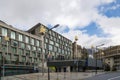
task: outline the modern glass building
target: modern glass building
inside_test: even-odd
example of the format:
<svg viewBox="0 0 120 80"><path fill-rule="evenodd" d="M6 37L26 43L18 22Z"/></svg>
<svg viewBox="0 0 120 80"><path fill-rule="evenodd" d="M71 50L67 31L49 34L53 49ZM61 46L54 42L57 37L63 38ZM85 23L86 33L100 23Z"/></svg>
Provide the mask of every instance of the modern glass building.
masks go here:
<svg viewBox="0 0 120 80"><path fill-rule="evenodd" d="M7 24L2 21L0 21L0 63L1 67L0 71L2 75L3 65L5 66L5 75L9 75L20 74L33 72L36 69L34 68L38 68L42 61L42 54L44 54L46 59L49 53L52 55L51 59L54 60L66 60L71 59L72 53L72 41L64 37L58 33L52 30L49 30L49 34L47 31L44 38L44 49L42 52L42 43L40 31L41 25L45 27L47 30L48 32L48 28L42 24L39 23L27 31L22 31L15 28Z"/></svg>

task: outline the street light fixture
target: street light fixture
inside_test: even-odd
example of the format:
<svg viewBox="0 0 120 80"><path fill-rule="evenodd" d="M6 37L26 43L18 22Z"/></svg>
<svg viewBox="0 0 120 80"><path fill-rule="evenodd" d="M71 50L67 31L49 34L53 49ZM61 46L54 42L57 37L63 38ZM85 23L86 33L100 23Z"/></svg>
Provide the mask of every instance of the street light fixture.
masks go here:
<svg viewBox="0 0 120 80"><path fill-rule="evenodd" d="M53 29L58 27L59 25L60 24L56 24L55 26L49 29L48 30L48 36L50 40L50 37L49 31ZM50 74L49 65L48 68L48 80L50 80ZM49 39L48 41L48 56L49 54L49 45L50 41ZM48 58L48 62L49 62L50 56L46 57Z"/></svg>
<svg viewBox="0 0 120 80"><path fill-rule="evenodd" d="M97 52L96 55L96 69L95 73L97 74ZM97 48L104 45L105 44L100 44L102 45L97 45L96 48L97 51Z"/></svg>
<svg viewBox="0 0 120 80"><path fill-rule="evenodd" d="M44 46L44 36L47 34L48 34L49 37L48 40L50 37L49 31L51 30L58 27L59 25L60 24L56 24L55 26L49 29L48 28L48 32L46 33L46 29L42 24L40 28L40 33L42 36L41 35L42 41L42 76L44 76L44 56L45 56L43 52ZM50 80L49 67L48 68L48 80ZM49 46L48 48L48 55L49 53ZM48 46L49 44L49 39L48 41ZM48 58L49 58L49 57L48 56ZM49 62L49 59L48 60Z"/></svg>

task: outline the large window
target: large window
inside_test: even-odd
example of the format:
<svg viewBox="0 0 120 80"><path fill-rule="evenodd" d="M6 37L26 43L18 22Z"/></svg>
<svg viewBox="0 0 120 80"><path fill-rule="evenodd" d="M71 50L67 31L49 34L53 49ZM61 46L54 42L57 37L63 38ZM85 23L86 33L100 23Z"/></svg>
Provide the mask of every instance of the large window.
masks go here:
<svg viewBox="0 0 120 80"><path fill-rule="evenodd" d="M40 47L38 46L40 46L40 41L38 39L36 42L36 46Z"/></svg>
<svg viewBox="0 0 120 80"><path fill-rule="evenodd" d="M17 53L17 51L16 47L11 47L11 49L13 53Z"/></svg>
<svg viewBox="0 0 120 80"><path fill-rule="evenodd" d="M57 43L55 43L55 46L59 47L59 44Z"/></svg>
<svg viewBox="0 0 120 80"><path fill-rule="evenodd" d="M50 40L50 44L54 45L54 42Z"/></svg>
<svg viewBox="0 0 120 80"><path fill-rule="evenodd" d="M21 43L21 48L24 49L25 48L25 44L23 43Z"/></svg>
<svg viewBox="0 0 120 80"><path fill-rule="evenodd" d="M25 42L28 43L29 43L29 37L27 35L25 38Z"/></svg>
<svg viewBox="0 0 120 80"><path fill-rule="evenodd" d="M2 53L0 53L0 60L2 60Z"/></svg>
<svg viewBox="0 0 120 80"><path fill-rule="evenodd" d="M8 54L7 56L7 60L11 60L11 54Z"/></svg>
<svg viewBox="0 0 120 80"><path fill-rule="evenodd" d="M51 50L53 50L53 46L51 45L49 45L49 50L53 51Z"/></svg>
<svg viewBox="0 0 120 80"><path fill-rule="evenodd" d="M37 48L39 49L37 50L41 52L43 50L41 48Z"/></svg>
<svg viewBox="0 0 120 80"><path fill-rule="evenodd" d="M2 28L2 36L7 36L8 30L6 28Z"/></svg>
<svg viewBox="0 0 120 80"><path fill-rule="evenodd" d="M14 39L15 39L16 35L15 37L15 32L13 31L11 31L11 38Z"/></svg>
<svg viewBox="0 0 120 80"><path fill-rule="evenodd" d="M36 48L37 47L32 46L34 47L32 47L35 52Z"/></svg>
<svg viewBox="0 0 120 80"><path fill-rule="evenodd" d="M29 45L27 45L27 49L30 50L31 50L31 46Z"/></svg>
<svg viewBox="0 0 120 80"><path fill-rule="evenodd" d="M22 62L25 62L26 61L26 57L24 56L22 56Z"/></svg>
<svg viewBox="0 0 120 80"><path fill-rule="evenodd" d="M2 42L2 38L0 36L0 44Z"/></svg>
<svg viewBox="0 0 120 80"><path fill-rule="evenodd" d="M36 52L33 51L32 53L33 57L36 57Z"/></svg>
<svg viewBox="0 0 120 80"><path fill-rule="evenodd" d="M48 38L45 38L45 42L48 43Z"/></svg>
<svg viewBox="0 0 120 80"><path fill-rule="evenodd" d="M17 41L13 41L12 44L13 46L17 47L18 46L18 42Z"/></svg>
<svg viewBox="0 0 120 80"><path fill-rule="evenodd" d="M23 41L23 35L21 34L19 34L19 41Z"/></svg>
<svg viewBox="0 0 120 80"><path fill-rule="evenodd" d="M19 53L20 55L24 54L24 50L23 49L19 49Z"/></svg>
<svg viewBox="0 0 120 80"><path fill-rule="evenodd" d="M58 51L57 47L54 46L54 51L57 52Z"/></svg>
<svg viewBox="0 0 120 80"><path fill-rule="evenodd" d="M34 40L35 39L31 38L31 44L34 45Z"/></svg>

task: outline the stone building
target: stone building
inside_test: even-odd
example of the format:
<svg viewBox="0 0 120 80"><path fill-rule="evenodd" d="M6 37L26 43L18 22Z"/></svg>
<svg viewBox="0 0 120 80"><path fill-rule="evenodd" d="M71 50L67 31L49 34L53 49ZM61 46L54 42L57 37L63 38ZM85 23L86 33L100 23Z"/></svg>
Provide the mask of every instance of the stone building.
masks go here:
<svg viewBox="0 0 120 80"><path fill-rule="evenodd" d="M104 50L97 52L97 57L98 59L102 59L104 63L109 65L110 66L110 70L113 70L115 68L119 70L120 68L120 45L115 45L117 46L111 46L107 48L104 49ZM105 54L100 53L102 52Z"/></svg>

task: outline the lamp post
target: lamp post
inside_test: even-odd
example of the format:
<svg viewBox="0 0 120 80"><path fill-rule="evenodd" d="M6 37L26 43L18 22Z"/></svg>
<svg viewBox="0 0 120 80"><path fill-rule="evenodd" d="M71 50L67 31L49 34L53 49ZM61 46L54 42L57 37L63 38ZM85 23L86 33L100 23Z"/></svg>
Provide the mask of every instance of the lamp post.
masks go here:
<svg viewBox="0 0 120 80"><path fill-rule="evenodd" d="M3 54L3 80L4 80L5 72L5 54L4 52ZM7 48L7 52L6 53L8 53L8 45L9 37L7 36L5 36L4 39L7 43L6 44Z"/></svg>
<svg viewBox="0 0 120 80"><path fill-rule="evenodd" d="M49 29L48 30L48 38L49 36L48 40L49 38L48 43L48 55L47 59L48 57L48 63L50 59L50 58L49 54L50 56L49 51L49 49L50 37L49 31L53 29L58 27L59 25L60 24L56 24L55 26ZM48 80L50 80L50 74L49 65L48 68Z"/></svg>
<svg viewBox="0 0 120 80"><path fill-rule="evenodd" d="M97 74L97 52L95 56L96 56L96 69L95 73ZM96 46L96 51L97 49L97 48L104 45L105 44L101 44L101 45Z"/></svg>
<svg viewBox="0 0 120 80"><path fill-rule="evenodd" d="M42 76L44 76L44 58L45 56L43 52L44 46L44 38L45 34L46 34L48 33L48 37L49 35L50 36L49 32L51 30L58 27L60 25L58 24L53 27L49 29L48 28L48 32L47 33L46 33L46 29L42 24L40 28L40 33L42 36L41 35L42 41ZM48 69L48 80L50 80L49 70L49 66ZM48 55L49 53L49 46L48 48ZM48 41L48 46L49 44L49 39ZM48 56L48 58L49 58L49 57ZM48 61L49 61L49 60L48 59ZM50 37L49 37L49 38L50 38Z"/></svg>
<svg viewBox="0 0 120 80"><path fill-rule="evenodd" d="M104 52L102 51L101 53L102 57L101 57L103 70L104 70Z"/></svg>

